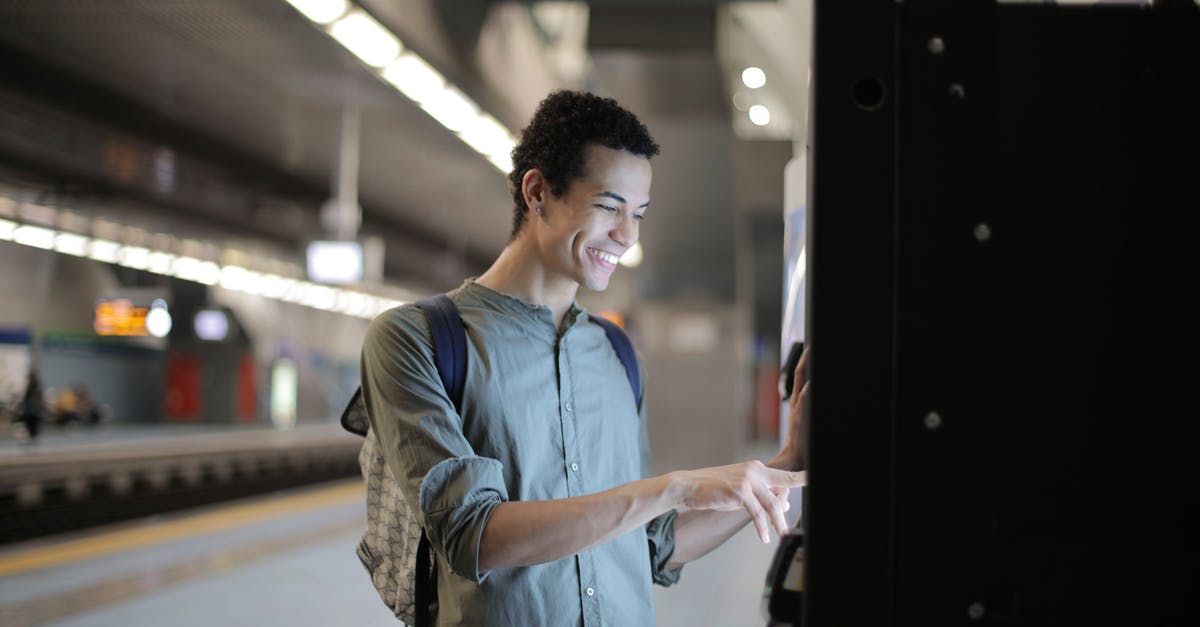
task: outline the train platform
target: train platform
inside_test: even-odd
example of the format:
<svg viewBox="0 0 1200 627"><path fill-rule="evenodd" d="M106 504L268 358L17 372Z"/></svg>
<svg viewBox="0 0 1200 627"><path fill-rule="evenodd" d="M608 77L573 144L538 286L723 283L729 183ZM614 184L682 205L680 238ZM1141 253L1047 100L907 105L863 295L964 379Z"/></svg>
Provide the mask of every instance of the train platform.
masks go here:
<svg viewBox="0 0 1200 627"><path fill-rule="evenodd" d="M386 626L399 624L378 598L353 550L366 523L362 481L349 479L312 486L11 545L0 548L0 624L10 627L49 625L60 627L227 626ZM764 546L748 528L709 556L684 568L682 581L669 589L655 588L659 627L714 625L735 627L764 625L761 599L763 579L776 543Z"/></svg>
<svg viewBox="0 0 1200 627"><path fill-rule="evenodd" d="M261 427L168 425L86 428L46 433L33 445L12 439L0 440L0 544L93 525L316 482L358 475L357 455L362 439L344 431L335 423L299 426L285 431Z"/></svg>

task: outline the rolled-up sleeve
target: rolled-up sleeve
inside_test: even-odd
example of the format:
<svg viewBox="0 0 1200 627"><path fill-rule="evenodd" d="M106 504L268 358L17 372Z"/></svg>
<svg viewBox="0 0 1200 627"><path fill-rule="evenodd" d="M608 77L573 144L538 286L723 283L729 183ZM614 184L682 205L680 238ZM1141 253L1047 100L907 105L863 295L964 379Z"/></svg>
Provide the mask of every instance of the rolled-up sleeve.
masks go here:
<svg viewBox="0 0 1200 627"><path fill-rule="evenodd" d="M419 498L426 523L425 528L432 546L443 546L451 570L457 574L482 583L488 573L479 571L479 549L484 528L496 506L508 498L503 482L502 465L497 460L481 457L446 459L432 468L426 475L420 487Z"/></svg>
<svg viewBox="0 0 1200 627"><path fill-rule="evenodd" d="M488 575L478 570L479 548L484 529L496 505L508 499L500 461L478 456L464 435L461 418L444 389L434 362L430 330L423 314L414 306L390 310L372 321L364 340L362 359L362 391L371 427L377 437L385 460L396 477L411 511L416 512L435 553L458 575L480 582Z"/></svg>
<svg viewBox="0 0 1200 627"><path fill-rule="evenodd" d="M683 566L673 569L667 567L675 551L675 523L677 512L672 510L654 519L645 526L649 549L652 581L656 584L666 587L678 582Z"/></svg>

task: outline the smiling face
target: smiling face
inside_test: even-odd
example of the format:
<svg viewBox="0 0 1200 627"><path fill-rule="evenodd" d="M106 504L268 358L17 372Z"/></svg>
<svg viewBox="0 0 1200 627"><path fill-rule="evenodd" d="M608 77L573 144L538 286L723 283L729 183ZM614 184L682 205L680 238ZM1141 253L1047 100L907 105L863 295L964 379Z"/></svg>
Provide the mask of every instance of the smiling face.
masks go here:
<svg viewBox="0 0 1200 627"><path fill-rule="evenodd" d="M549 281L566 280L598 292L606 289L619 258L638 241L640 223L649 203L651 168L649 160L626 151L590 144L587 148L587 167L584 177L573 180L565 194L559 197L546 190L541 193L541 214L531 220L538 251Z"/></svg>

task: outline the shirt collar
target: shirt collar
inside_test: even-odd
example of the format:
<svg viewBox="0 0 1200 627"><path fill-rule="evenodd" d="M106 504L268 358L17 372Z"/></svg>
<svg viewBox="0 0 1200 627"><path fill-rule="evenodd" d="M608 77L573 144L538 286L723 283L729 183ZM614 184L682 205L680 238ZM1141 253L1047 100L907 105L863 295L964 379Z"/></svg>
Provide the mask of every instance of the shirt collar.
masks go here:
<svg viewBox="0 0 1200 627"><path fill-rule="evenodd" d="M502 312L523 315L529 315L539 319L550 319L551 314L548 305L532 303L520 297L498 291L477 282L474 276L465 280L459 289ZM574 300L564 315L563 328L565 329L587 320L587 311Z"/></svg>

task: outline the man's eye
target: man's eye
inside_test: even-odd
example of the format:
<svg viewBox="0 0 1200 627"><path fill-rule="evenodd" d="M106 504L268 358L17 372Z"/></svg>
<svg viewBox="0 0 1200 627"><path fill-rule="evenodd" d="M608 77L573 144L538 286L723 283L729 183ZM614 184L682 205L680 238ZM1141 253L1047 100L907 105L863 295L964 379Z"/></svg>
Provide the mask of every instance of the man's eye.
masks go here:
<svg viewBox="0 0 1200 627"><path fill-rule="evenodd" d="M640 222L640 221L644 220L644 215L640 214L633 214L633 219Z"/></svg>
<svg viewBox="0 0 1200 627"><path fill-rule="evenodd" d="M607 212L616 212L618 208L609 205L597 204L596 207L602 209Z"/></svg>

